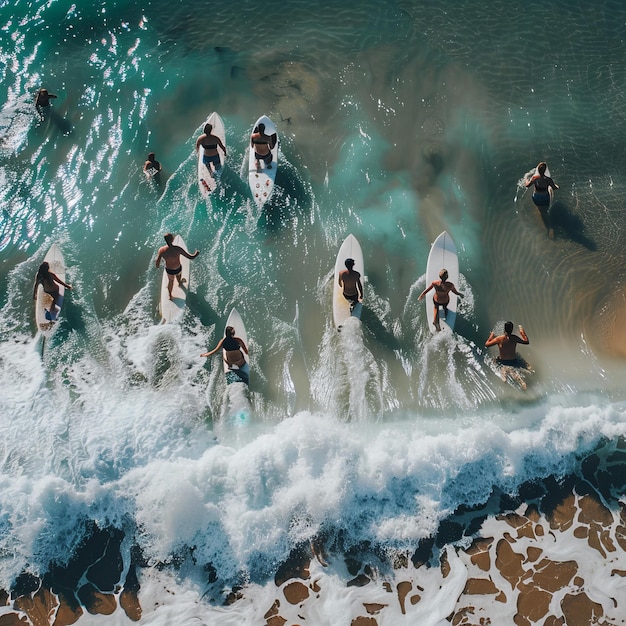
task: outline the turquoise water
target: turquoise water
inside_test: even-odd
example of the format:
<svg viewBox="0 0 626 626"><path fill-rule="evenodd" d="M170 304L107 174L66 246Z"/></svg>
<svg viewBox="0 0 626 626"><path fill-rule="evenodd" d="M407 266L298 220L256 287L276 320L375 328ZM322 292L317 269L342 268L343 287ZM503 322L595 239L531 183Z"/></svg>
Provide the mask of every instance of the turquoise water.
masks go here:
<svg viewBox="0 0 626 626"><path fill-rule="evenodd" d="M0 208L0 366L3 443L0 555L0 584L8 588L23 569L43 574L52 562L65 560L85 537L79 519L121 528L150 560L168 562L184 547L194 545L199 564L211 562L224 586L243 579L265 582L294 546L320 534L339 533L348 546L370 541L402 549L437 531L437 523L461 505L481 505L495 488L514 493L522 482L579 470L580 459L602 441L613 445L623 433L626 290L624 187L626 10L620 2L507 3L433 2L365 2L347 9L342 2L267 4L252 3L98 3L87 6L58 1L0 4ZM430 243L446 229L459 249L461 303L455 336L430 336L421 293ZM167 230L181 234L190 250L201 250L192 267L186 313L179 325L159 326L156 252ZM331 283L336 251L349 232L358 237L364 252L367 296L361 322L337 335L332 325ZM72 286L57 333L43 345L33 322L32 279L53 241L62 246ZM281 143L275 193L260 212L250 200L245 171L249 131L261 113L276 122ZM490 367L484 340L507 319L523 324L532 343L521 351L534 369L526 393L503 383ZM250 338L252 373L249 396L225 384L220 361L198 358L217 341L233 305L241 312ZM195 140L212 110L224 119L229 156L218 192L205 204L197 190ZM544 159L560 187L553 210L556 238L551 242L520 179ZM162 187L149 185L140 171L149 150L163 163ZM34 112L33 92L42 85L58 96L43 121Z"/></svg>

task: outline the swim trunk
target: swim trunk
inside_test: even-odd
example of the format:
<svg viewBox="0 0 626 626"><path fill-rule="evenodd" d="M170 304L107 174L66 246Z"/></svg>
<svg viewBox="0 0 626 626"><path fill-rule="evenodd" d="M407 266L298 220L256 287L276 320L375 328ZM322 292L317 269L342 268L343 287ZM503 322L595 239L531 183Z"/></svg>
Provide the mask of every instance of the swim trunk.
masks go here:
<svg viewBox="0 0 626 626"><path fill-rule="evenodd" d="M358 293L357 294L349 295L345 293L343 293L344 298L350 302L351 304L355 304L358 302L359 298Z"/></svg>
<svg viewBox="0 0 626 626"><path fill-rule="evenodd" d="M444 304L445 303L440 303L435 300L433 296L433 303L435 307L442 307L446 312L447 310L447 309L449 302Z"/></svg>
<svg viewBox="0 0 626 626"><path fill-rule="evenodd" d="M168 275L173 276L180 274L182 271L182 266L179 266L177 269L173 269L165 268Z"/></svg>
<svg viewBox="0 0 626 626"><path fill-rule="evenodd" d="M270 151L268 154L264 155L259 155L255 150L255 158L258 160L262 160L267 164L271 164L273 159L272 153Z"/></svg>
<svg viewBox="0 0 626 626"><path fill-rule="evenodd" d="M534 192L532 196L532 200L536 206L541 208L545 208L549 207L550 203L550 196L549 192L542 193L538 192Z"/></svg>
<svg viewBox="0 0 626 626"><path fill-rule="evenodd" d="M211 164L213 164L215 168L215 169L219 169L221 166L220 158L219 155L207 156L207 154L203 155L203 162L207 167Z"/></svg>
<svg viewBox="0 0 626 626"><path fill-rule="evenodd" d="M55 298L59 295L59 291L58 289L54 291L48 291L44 289L44 293L48 294L49 295L54 298Z"/></svg>
<svg viewBox="0 0 626 626"><path fill-rule="evenodd" d="M519 358L511 359L502 359L498 357L497 356L496 360L500 365L518 367L522 365Z"/></svg>

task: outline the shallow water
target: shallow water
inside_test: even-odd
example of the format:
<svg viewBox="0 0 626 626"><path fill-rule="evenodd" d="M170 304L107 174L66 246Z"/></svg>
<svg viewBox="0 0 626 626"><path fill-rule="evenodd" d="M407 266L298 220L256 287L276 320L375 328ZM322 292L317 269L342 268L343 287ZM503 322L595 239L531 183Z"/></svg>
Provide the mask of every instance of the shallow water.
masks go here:
<svg viewBox="0 0 626 626"><path fill-rule="evenodd" d="M624 252L624 46L626 11L620 3L493 3L479 12L472 2L325 3L268 5L261 19L257 3L175 5L107 3L85 7L59 1L1 6L0 220L0 377L3 432L0 585L9 588L24 569L42 575L53 562L64 562L89 532L83 521L121 528L149 562L171 563L192 545L198 565L211 563L223 588L250 581L263 587L294 547L319 536L340 535L344 549L371 541L386 550L410 550L460 506L482 506L495 490L514 494L524 482L579 472L581 459L601 442L618 442L623 433L626 296ZM431 241L445 228L458 248L463 293L455 335L430 336L420 295ZM156 309L160 277L153 263L165 231L181 233L190 249L202 252L192 264L187 310L180 324L161 327ZM55 240L63 248L72 285L56 335L44 345L35 333L31 300L32 279L47 249ZM332 324L331 283L336 251L349 232L358 238L364 251L366 300L362 318L337 335ZM261 212L251 202L245 179L247 141L252 123L264 112L278 125L282 154L273 197ZM216 344L233 305L247 323L252 363L250 394L225 386L219 359L206 361L197 355ZM525 392L503 383L489 365L484 340L507 319L523 324L532 342L520 350L534 369ZM197 189L195 139L213 109L225 122L229 159L217 194L204 204ZM551 241L520 179L543 159L560 188L552 211L557 238ZM148 151L155 151L164 168L162 187L150 187L140 171ZM59 96L42 122L33 111L32 94L40 84ZM194 594L199 573L191 568L175 582Z"/></svg>

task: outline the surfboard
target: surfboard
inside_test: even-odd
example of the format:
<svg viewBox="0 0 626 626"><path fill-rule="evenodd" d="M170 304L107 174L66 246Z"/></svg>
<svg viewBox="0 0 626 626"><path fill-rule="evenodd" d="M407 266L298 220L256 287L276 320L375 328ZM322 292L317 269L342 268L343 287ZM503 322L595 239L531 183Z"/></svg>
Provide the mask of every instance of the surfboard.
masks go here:
<svg viewBox="0 0 626 626"><path fill-rule="evenodd" d="M333 317L335 325L339 330L346 320L352 316L360 319L362 311L362 303L358 302L353 306L343 295L343 288L339 284L338 280L340 272L346 269L345 260L351 257L355 262L353 269L361 274L361 282L364 289L364 280L365 282L363 256L361 247L355 236L351 234L346 237L338 252L335 264L333 288Z"/></svg>
<svg viewBox="0 0 626 626"><path fill-rule="evenodd" d="M226 378L227 384L238 382L242 382L249 384L250 369L249 360L249 355L242 350L246 363L242 366L238 368L235 366L229 366L225 359L225 351L222 349L223 357L223 367ZM240 338L248 347L248 339L246 329L242 319L236 308L232 308L224 328L231 326L235 329L235 336Z"/></svg>
<svg viewBox="0 0 626 626"><path fill-rule="evenodd" d="M207 167L203 161L204 150L201 146L198 152L198 181L201 195L205 200L217 187L217 182L221 174L221 170L218 172L214 172ZM213 112L208 117L203 126L208 123L212 125L212 133L220 138L224 146L226 146L225 128L222 120L217 112ZM223 150L218 146L217 150L222 168L225 162L225 156Z"/></svg>
<svg viewBox="0 0 626 626"><path fill-rule="evenodd" d="M271 150L272 154L272 161L271 168L267 167L264 161L261 159L257 168L254 148L249 145L249 166L248 179L251 192L254 200L258 208L261 208L269 199L273 192L275 179L278 166L278 142L276 126L273 123L267 116L263 115L255 122L251 136L262 122L265 126L265 134L273 138L274 145Z"/></svg>
<svg viewBox="0 0 626 626"><path fill-rule="evenodd" d="M440 280L439 275L440 270L445 268L448 272L448 281L452 282L458 290L459 272L459 267L456 247L450 235L445 230L436 238L431 247L427 261L426 280L426 288L433 282ZM450 292L447 317L443 319L443 309L440 309L440 326L443 331L447 327L453 332L456 318L458 296ZM437 332L434 323L434 308L433 301L434 289L424 296L429 329L433 333Z"/></svg>
<svg viewBox="0 0 626 626"><path fill-rule="evenodd" d="M57 300L55 313L48 311L52 303L52 297L44 291L43 285L39 284L37 288L35 307L35 320L38 330L45 336L50 336L56 328L61 309L63 304L65 289L62 285L58 284L59 290L59 296ZM48 263L51 271L60 279L65 283L65 262L61 251L58 245L54 242L43 259Z"/></svg>
<svg viewBox="0 0 626 626"><path fill-rule="evenodd" d="M164 267L161 284L160 299L160 303L159 307L162 319L162 323L172 322L181 317L185 307L190 275L190 264L189 259L181 255L180 260L182 270L181 275L185 282L182 288L175 276L172 291L172 298L170 301L168 290L168 275ZM176 235L172 243L187 250L185 243L180 235Z"/></svg>

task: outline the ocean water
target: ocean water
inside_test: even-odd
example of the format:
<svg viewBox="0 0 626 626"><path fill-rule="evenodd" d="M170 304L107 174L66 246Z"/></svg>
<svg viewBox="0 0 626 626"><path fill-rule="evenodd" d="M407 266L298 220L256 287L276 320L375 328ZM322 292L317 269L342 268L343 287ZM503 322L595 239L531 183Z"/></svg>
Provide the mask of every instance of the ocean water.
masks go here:
<svg viewBox="0 0 626 626"><path fill-rule="evenodd" d="M303 545L323 543L331 556L315 573L327 592L307 614L309 624L349 624L367 591L345 591L351 575L337 555L376 554L383 572L386 554L411 553L435 537L454 512L487 506L497 493L515 499L524 485L581 474L585 458L620 450L626 430L626 214L623 200L626 187L626 7L620 2L489 2L451 1L278 3L64 2L0 2L0 422L3 434L0 461L0 588L10 591L26 574L41 578L70 565L98 530L119 537L119 581L137 565L144 623L263 623L279 567ZM445 229L453 236L459 252L461 302L455 333L430 334L421 293L430 243ZM199 257L192 261L188 303L180 323L161 326L157 310L160 276L153 263L166 231L178 232ZM337 250L349 232L359 239L365 256L365 304L362 318L337 333L332 324L332 274ZM32 280L53 241L64 250L70 291L56 333L44 342L33 323ZM245 178L248 137L254 121L265 113L276 123L281 144L275 193L262 211L252 203ZM452 609L446 602L464 582L464 568L447 543L436 542L430 560L447 550L453 574L439 581L436 567L421 583L426 600L379 623L442 623ZM247 324L252 368L250 389L225 384L220 361L198 357L217 342L233 305ZM194 141L212 110L224 119L229 159L216 193L204 203L197 187ZM532 366L525 391L500 380L483 342L508 319L524 325L531 342L519 350ZM552 213L556 238L551 241L521 179L543 159L560 187ZM58 96L41 121L33 108L33 92L42 85ZM160 186L146 181L141 169L149 150L164 164ZM227 595L242 588L243 599L225 607ZM131 623L120 608L106 622ZM467 528L455 542L467 546L473 531ZM626 570L624 553L609 565ZM618 512L619 493L605 503ZM105 620L85 614L79 624ZM596 576L603 563L587 565Z"/></svg>

